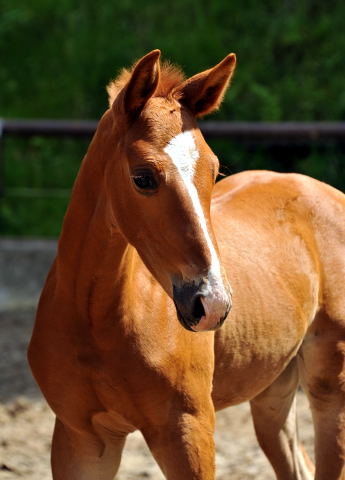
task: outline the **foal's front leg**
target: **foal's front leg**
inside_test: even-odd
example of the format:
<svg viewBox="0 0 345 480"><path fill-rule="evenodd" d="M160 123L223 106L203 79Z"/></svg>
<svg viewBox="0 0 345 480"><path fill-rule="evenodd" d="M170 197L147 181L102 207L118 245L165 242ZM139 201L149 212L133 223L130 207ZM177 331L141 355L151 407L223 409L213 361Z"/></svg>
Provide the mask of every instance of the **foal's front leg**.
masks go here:
<svg viewBox="0 0 345 480"><path fill-rule="evenodd" d="M215 480L215 460L214 431L215 417L212 403L210 399L202 411L184 411L173 413L168 423L163 425L150 425L141 430L153 454L163 473L168 480Z"/></svg>
<svg viewBox="0 0 345 480"><path fill-rule="evenodd" d="M118 436L112 435L107 441L96 435L94 430L87 433L73 430L66 426L58 419L56 419L52 445L51 459L53 480L113 480L116 473L119 467L122 452L125 442L125 436Z"/></svg>

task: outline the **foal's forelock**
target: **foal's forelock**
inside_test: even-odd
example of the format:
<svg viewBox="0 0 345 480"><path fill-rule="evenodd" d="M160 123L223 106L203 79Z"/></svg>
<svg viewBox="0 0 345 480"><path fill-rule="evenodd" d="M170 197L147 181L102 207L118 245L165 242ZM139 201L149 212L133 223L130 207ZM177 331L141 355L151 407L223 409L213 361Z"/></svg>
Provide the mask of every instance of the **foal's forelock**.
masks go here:
<svg viewBox="0 0 345 480"><path fill-rule="evenodd" d="M176 86L180 85L185 79L183 72L176 66L171 64L170 62L165 61L160 66L160 81L154 94L154 96L161 97L168 97ZM119 93L126 85L129 81L136 65L135 65L130 69L123 69L118 77L112 81L107 85L107 89L109 105L111 107Z"/></svg>

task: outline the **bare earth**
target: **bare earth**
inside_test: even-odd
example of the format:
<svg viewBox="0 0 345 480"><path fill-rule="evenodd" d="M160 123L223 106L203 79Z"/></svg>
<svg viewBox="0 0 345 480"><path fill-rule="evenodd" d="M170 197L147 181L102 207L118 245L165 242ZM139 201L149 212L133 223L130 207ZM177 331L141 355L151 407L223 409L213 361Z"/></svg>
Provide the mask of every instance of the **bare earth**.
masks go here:
<svg viewBox="0 0 345 480"><path fill-rule="evenodd" d="M46 480L51 479L49 461L50 443L54 417L37 390L26 363L26 346L31 332L34 314L32 311L20 311L0 314L0 480ZM216 444L217 448L217 480L267 480L275 478L272 470L257 444L254 434L248 404L243 404L223 411L217 414ZM140 434L137 432L129 436L117 480L143 479L147 480L160 480L164 478L157 467ZM313 436L310 413L305 396L299 392L298 397L299 429L301 439L311 455Z"/></svg>

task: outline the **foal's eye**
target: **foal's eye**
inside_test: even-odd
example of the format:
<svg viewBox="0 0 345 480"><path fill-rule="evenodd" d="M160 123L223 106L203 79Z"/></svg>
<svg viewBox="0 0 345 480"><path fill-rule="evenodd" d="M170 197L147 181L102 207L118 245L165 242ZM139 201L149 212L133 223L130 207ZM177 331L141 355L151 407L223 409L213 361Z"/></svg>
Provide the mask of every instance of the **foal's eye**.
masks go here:
<svg viewBox="0 0 345 480"><path fill-rule="evenodd" d="M140 190L147 192L147 193L156 191L158 187L158 183L155 176L152 171L148 170L137 170L139 171L135 171L132 175L132 179L136 187Z"/></svg>

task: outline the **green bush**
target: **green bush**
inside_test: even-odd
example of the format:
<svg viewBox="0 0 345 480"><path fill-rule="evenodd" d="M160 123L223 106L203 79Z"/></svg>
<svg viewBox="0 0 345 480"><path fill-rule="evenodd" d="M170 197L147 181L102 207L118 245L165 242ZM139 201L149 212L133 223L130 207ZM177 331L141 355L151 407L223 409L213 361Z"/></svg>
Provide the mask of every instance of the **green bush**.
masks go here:
<svg viewBox="0 0 345 480"><path fill-rule="evenodd" d="M345 3L338 1L303 0L253 2L218 0L175 0L171 2L148 0L139 3L132 0L75 1L71 0L0 0L0 116L10 118L98 118L105 109L107 101L104 87L120 70L153 48L161 48L164 58L177 62L189 76L215 64L232 50L238 54L238 70L222 108L213 118L242 121L289 121L343 120L345 116L345 101L343 55L345 48L343 21L345 17ZM5 193L0 202L0 233L5 234L56 235L59 230L70 187L86 147L85 142L40 139L22 140L5 139L3 178ZM288 163L266 150L248 150L230 142L216 142L213 146L229 171L251 168L271 168L282 170L292 167L344 188L342 165L344 153L334 148L322 152L311 150L299 157L291 150L292 159Z"/></svg>

